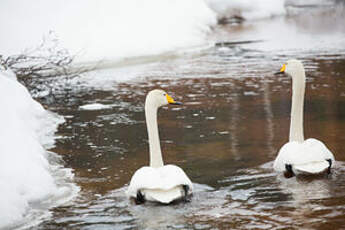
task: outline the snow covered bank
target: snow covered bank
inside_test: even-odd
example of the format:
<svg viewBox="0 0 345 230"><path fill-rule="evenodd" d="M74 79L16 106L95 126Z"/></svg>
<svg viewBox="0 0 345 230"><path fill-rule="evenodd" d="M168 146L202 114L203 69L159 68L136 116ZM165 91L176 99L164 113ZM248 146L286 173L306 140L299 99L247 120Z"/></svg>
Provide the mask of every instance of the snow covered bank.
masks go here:
<svg viewBox="0 0 345 230"><path fill-rule="evenodd" d="M6 56L21 53L26 49L35 47L39 45L43 37L48 35L50 31L54 31L60 42L61 47L66 49L73 55L77 55L76 62L116 61L124 58L159 54L183 48L206 45L210 42L208 38L212 26L216 25L217 17L239 15L247 19L256 19L284 13L284 0L154 0L118 0L114 1L108 0L75 0L71 1L43 0L24 1L20 0L3 0L0 4L0 27L2 31L0 39L0 53Z"/></svg>
<svg viewBox="0 0 345 230"><path fill-rule="evenodd" d="M0 143L0 228L11 226L20 226L28 222L38 221L44 216L49 215L48 208L52 207L71 199L76 195L78 188L70 181L73 177L71 170L62 168L58 161L58 157L53 153L48 153L44 147L49 148L54 144L54 138L53 136L58 124L64 121L61 117L46 110L37 102L33 100L25 87L16 81L14 77L10 77L0 71Z"/></svg>
<svg viewBox="0 0 345 230"><path fill-rule="evenodd" d="M210 26L216 24L216 16L203 0L120 0L113 1L109 0L76 0L72 1L40 0L25 1L19 0L5 0L0 2L0 27L2 31L0 39L0 53L7 55L21 53L25 48L37 46L44 35L48 34L52 29L58 37L63 47L68 49L71 54L77 54L77 61L88 61L115 60L119 58L157 54L181 48L200 45L207 43L206 36L210 30Z"/></svg>

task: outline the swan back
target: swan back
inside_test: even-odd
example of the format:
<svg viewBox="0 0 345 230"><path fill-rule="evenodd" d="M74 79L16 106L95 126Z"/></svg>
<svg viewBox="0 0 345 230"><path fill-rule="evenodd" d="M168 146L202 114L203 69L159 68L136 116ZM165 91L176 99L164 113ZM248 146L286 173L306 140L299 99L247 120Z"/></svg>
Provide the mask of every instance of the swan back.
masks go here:
<svg viewBox="0 0 345 230"><path fill-rule="evenodd" d="M152 201L157 201L163 203L169 203L179 198L183 195L180 191L181 190L180 186L187 185L189 188L189 193L191 193L193 187L192 183L182 169L177 166L173 165L167 165L157 168L149 167L145 166L136 171L131 180L127 193L128 197L136 197L139 190L144 194L145 198Z"/></svg>
<svg viewBox="0 0 345 230"><path fill-rule="evenodd" d="M334 161L334 157L330 150L320 141L312 138L311 138L301 143L294 141L286 143L280 150L276 159L274 163L274 169L281 172L285 171L285 165L287 164L292 165L293 169L302 169L298 171L303 171L315 174L324 171L329 165L327 162L328 159Z"/></svg>

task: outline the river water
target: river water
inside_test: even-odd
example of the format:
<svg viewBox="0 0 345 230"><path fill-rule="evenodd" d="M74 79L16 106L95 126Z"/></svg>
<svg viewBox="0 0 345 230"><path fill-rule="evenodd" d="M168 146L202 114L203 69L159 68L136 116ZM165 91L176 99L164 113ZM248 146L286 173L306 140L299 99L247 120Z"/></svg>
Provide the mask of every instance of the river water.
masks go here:
<svg viewBox="0 0 345 230"><path fill-rule="evenodd" d="M50 89L50 94L38 99L49 109L64 116L67 121L59 128L56 147L52 150L62 156L66 166L74 170L76 182L81 189L79 197L69 204L52 209L52 217L32 229L249 229L345 229L345 134L345 31L343 24L345 18L341 7L324 7L301 6L294 8L289 16L232 25L225 25L214 28L213 39L219 41L218 45L188 52L168 53L160 56L140 58L134 62L124 62L112 68L95 70L76 78L50 78L41 83L41 90ZM153 204L137 205L131 204L125 196L126 187L136 169L148 164L148 147L144 111L145 94L156 87L164 89L176 99L183 102L183 106L161 108L158 115L162 151L165 163L175 164L181 167L195 184L195 191L191 202L167 206ZM298 58L304 62L307 74L307 81L304 122L305 136L322 140L334 154L337 161L331 175L315 179L286 179L272 170L273 161L282 145L288 141L290 107L291 103L291 78L273 75L288 58ZM85 110L81 106L98 102L107 106L97 110ZM240 40L243 44L220 43Z"/></svg>

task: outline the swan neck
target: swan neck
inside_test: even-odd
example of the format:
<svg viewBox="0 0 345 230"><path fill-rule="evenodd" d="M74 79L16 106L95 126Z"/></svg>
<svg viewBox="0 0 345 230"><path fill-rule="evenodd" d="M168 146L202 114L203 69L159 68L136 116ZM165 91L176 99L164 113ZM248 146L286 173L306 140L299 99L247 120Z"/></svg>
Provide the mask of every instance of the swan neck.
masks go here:
<svg viewBox="0 0 345 230"><path fill-rule="evenodd" d="M298 70L293 73L292 82L292 99L291 114L290 129L289 142L293 141L302 142L304 141L303 120L304 101L305 89L305 73L303 68L302 70Z"/></svg>
<svg viewBox="0 0 345 230"><path fill-rule="evenodd" d="M157 113L158 109L157 107L152 105L149 101L146 101L145 106L145 114L147 127L148 135L149 146L150 158L150 167L158 168L163 166L163 162L160 144L159 134L157 120Z"/></svg>

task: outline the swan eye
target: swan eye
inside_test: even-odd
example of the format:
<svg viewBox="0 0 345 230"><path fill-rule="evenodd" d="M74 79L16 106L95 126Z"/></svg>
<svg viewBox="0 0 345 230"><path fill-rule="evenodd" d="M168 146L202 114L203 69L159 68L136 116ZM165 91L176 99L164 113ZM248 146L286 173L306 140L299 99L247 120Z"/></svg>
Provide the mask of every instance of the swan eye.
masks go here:
<svg viewBox="0 0 345 230"><path fill-rule="evenodd" d="M163 96L165 97L166 95L164 92Z"/></svg>

